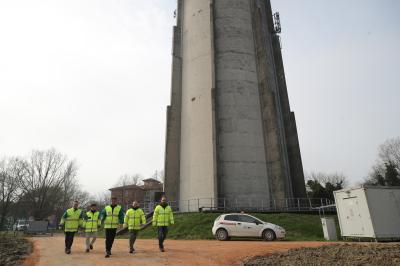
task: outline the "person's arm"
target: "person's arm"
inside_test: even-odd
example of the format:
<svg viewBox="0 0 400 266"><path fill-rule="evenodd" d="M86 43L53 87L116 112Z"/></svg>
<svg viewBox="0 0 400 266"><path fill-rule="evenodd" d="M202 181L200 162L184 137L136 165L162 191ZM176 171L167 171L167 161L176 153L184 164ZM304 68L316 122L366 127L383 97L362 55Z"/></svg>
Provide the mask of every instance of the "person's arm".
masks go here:
<svg viewBox="0 0 400 266"><path fill-rule="evenodd" d="M60 225L64 225L65 221L65 220L67 217L67 211L65 211L60 221Z"/></svg>
<svg viewBox="0 0 400 266"><path fill-rule="evenodd" d="M129 215L128 214L129 210L128 210L125 215L124 222L123 228L124 226L124 228L128 227L129 219Z"/></svg>
<svg viewBox="0 0 400 266"><path fill-rule="evenodd" d="M145 225L146 224L146 220L143 210L141 210L141 214L142 224Z"/></svg>
<svg viewBox="0 0 400 266"><path fill-rule="evenodd" d="M78 222L79 226L84 227L86 223L86 220L85 222L84 218L86 215L82 209L80 215L78 219L79 219Z"/></svg>
<svg viewBox="0 0 400 266"><path fill-rule="evenodd" d="M158 212L159 209L158 206L157 206L154 211L153 215L152 224L153 226L157 226Z"/></svg>
<svg viewBox="0 0 400 266"><path fill-rule="evenodd" d="M105 207L100 213L100 221L102 222L106 219L107 213L106 215Z"/></svg>
<svg viewBox="0 0 400 266"><path fill-rule="evenodd" d="M120 225L124 224L124 219L125 215L124 214L125 212L123 208L121 206L121 209L118 216L119 222L119 224L122 224Z"/></svg>
<svg viewBox="0 0 400 266"><path fill-rule="evenodd" d="M169 217L171 225L175 224L174 223L174 221L172 209L170 206L170 217Z"/></svg>
<svg viewBox="0 0 400 266"><path fill-rule="evenodd" d="M98 225L97 223L98 228L102 227L101 226L101 222L102 222L100 215L100 212L97 220Z"/></svg>

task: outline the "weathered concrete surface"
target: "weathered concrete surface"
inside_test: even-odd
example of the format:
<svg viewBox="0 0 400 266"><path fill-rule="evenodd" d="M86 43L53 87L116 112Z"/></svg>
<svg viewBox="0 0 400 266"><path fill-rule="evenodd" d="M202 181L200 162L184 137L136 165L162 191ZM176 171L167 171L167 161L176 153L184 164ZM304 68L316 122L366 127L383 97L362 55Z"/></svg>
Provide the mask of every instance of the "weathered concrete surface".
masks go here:
<svg viewBox="0 0 400 266"><path fill-rule="evenodd" d="M111 258L104 258L104 239L98 239L94 246L94 250L89 253L85 253L84 238L80 237L75 238L72 250L72 254L68 255L64 253L64 238L61 236L54 237L43 237L33 238L35 249L33 254L29 257L24 266L40 265L41 266L64 265L94 266L107 265L112 265L116 266L121 265L231 265L239 263L247 257L251 257L285 251L289 249L303 247L316 247L328 244L323 242L283 242L245 241L233 241L223 242L215 240L166 240L165 244L166 252L162 253L158 250L158 244L157 240L137 240L135 247L136 250L134 254L128 254L128 239L117 239L114 244Z"/></svg>
<svg viewBox="0 0 400 266"><path fill-rule="evenodd" d="M167 107L166 145L165 150L165 163L164 168L165 174L164 191L166 191L167 198L171 201L175 201L179 200L180 168L180 163L181 119L182 86L182 57L181 53L182 47L181 39L182 40L181 14L183 0L178 0L178 16L177 25L174 29L172 57L173 55L172 68L171 101L171 105Z"/></svg>
<svg viewBox="0 0 400 266"><path fill-rule="evenodd" d="M182 96L181 129L180 168L180 199L185 200L193 198L214 198L217 196L216 178L216 159L215 148L213 98L214 75L213 70L213 34L211 25L212 19L211 0L186 0L183 2L182 25Z"/></svg>
<svg viewBox="0 0 400 266"><path fill-rule="evenodd" d="M259 95L255 53L252 26L252 16L248 0L219 0L214 3L215 43L216 87L217 125L218 147L217 151L218 157L218 163L219 197L230 199L235 198L247 199L252 198L267 201L270 197L264 143L264 136Z"/></svg>

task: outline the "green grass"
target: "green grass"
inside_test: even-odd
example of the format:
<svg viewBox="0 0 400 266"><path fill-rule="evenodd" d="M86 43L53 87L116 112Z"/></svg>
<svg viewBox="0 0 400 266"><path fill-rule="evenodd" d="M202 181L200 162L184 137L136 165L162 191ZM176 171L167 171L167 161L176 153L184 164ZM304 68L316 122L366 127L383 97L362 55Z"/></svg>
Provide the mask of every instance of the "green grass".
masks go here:
<svg viewBox="0 0 400 266"><path fill-rule="evenodd" d="M324 241L321 222L319 216L314 214L300 214L280 213L278 214L251 214L254 216L264 221L273 223L281 226L286 229L287 234L285 240L292 241ZM203 213L189 213L185 214L175 214L175 225L169 227L168 239L214 239L211 230L214 220L221 214ZM140 232L139 238L156 238L156 231L154 227L151 226Z"/></svg>

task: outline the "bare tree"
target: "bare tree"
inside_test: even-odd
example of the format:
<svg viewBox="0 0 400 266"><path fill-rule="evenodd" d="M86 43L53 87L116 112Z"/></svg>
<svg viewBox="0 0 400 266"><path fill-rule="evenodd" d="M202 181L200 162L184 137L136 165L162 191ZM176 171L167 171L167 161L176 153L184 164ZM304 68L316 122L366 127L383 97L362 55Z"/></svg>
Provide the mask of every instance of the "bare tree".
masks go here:
<svg viewBox="0 0 400 266"><path fill-rule="evenodd" d="M23 192L23 199L24 205L31 213L29 214L37 219L42 219L53 213L63 200L65 202L71 200L65 195L70 195L69 189L71 184L75 183L74 179L76 174L76 163L73 161L68 161L67 157L53 149L45 151L33 151L30 157L26 162L26 168L27 174L20 179L19 184Z"/></svg>
<svg viewBox="0 0 400 266"><path fill-rule="evenodd" d="M335 185L337 184L341 186L341 187L345 187L348 186L348 182L346 177L344 174L340 173L330 173L316 172L306 173L306 180L312 180L317 181L322 185L324 186L328 183Z"/></svg>
<svg viewBox="0 0 400 266"><path fill-rule="evenodd" d="M379 146L379 159L385 164L386 162L386 164L390 163L396 166L397 170L400 171L400 137L389 139Z"/></svg>
<svg viewBox="0 0 400 266"><path fill-rule="evenodd" d="M8 161L4 160L0 162L0 229L1 231L4 227L6 219L10 212L12 204L16 202L20 194L19 183L18 181L26 174L25 170L25 166L23 161L17 158L12 158Z"/></svg>
<svg viewBox="0 0 400 266"><path fill-rule="evenodd" d="M116 182L115 186L122 186L135 185L139 185L141 184L143 179L141 175L137 174L129 175L130 174L125 174L119 177L117 184Z"/></svg>
<svg viewBox="0 0 400 266"><path fill-rule="evenodd" d="M373 165L372 169L367 178L364 179L364 185L381 186L392 186L400 184L400 137L387 140L379 146L378 151L378 158L377 162Z"/></svg>
<svg viewBox="0 0 400 266"><path fill-rule="evenodd" d="M335 190L339 190L347 186L347 178L343 174L333 173L335 174L330 174L319 172L313 172L306 174L307 184L307 193L310 198L326 198L334 200L334 196L333 193Z"/></svg>

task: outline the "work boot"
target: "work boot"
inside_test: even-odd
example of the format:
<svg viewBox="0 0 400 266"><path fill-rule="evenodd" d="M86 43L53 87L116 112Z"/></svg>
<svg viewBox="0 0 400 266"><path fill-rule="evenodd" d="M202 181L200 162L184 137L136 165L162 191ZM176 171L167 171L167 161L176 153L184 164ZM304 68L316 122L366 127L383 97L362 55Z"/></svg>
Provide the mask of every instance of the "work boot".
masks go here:
<svg viewBox="0 0 400 266"><path fill-rule="evenodd" d="M89 251L89 249L86 249L87 254Z"/></svg>
<svg viewBox="0 0 400 266"><path fill-rule="evenodd" d="M109 258L111 254L111 252L110 251L106 251L106 253L105 258Z"/></svg>
<svg viewBox="0 0 400 266"><path fill-rule="evenodd" d="M93 246L94 245L90 244L90 249L93 250Z"/></svg>
<svg viewBox="0 0 400 266"><path fill-rule="evenodd" d="M136 250L134 248L130 248L129 254L130 253L132 253Z"/></svg>
<svg viewBox="0 0 400 266"><path fill-rule="evenodd" d="M69 248L66 252L66 254L71 254L71 250Z"/></svg>
<svg viewBox="0 0 400 266"><path fill-rule="evenodd" d="M160 247L160 251L163 252L165 252L164 247Z"/></svg>
<svg viewBox="0 0 400 266"><path fill-rule="evenodd" d="M66 247L65 250L66 255L68 250Z"/></svg>

